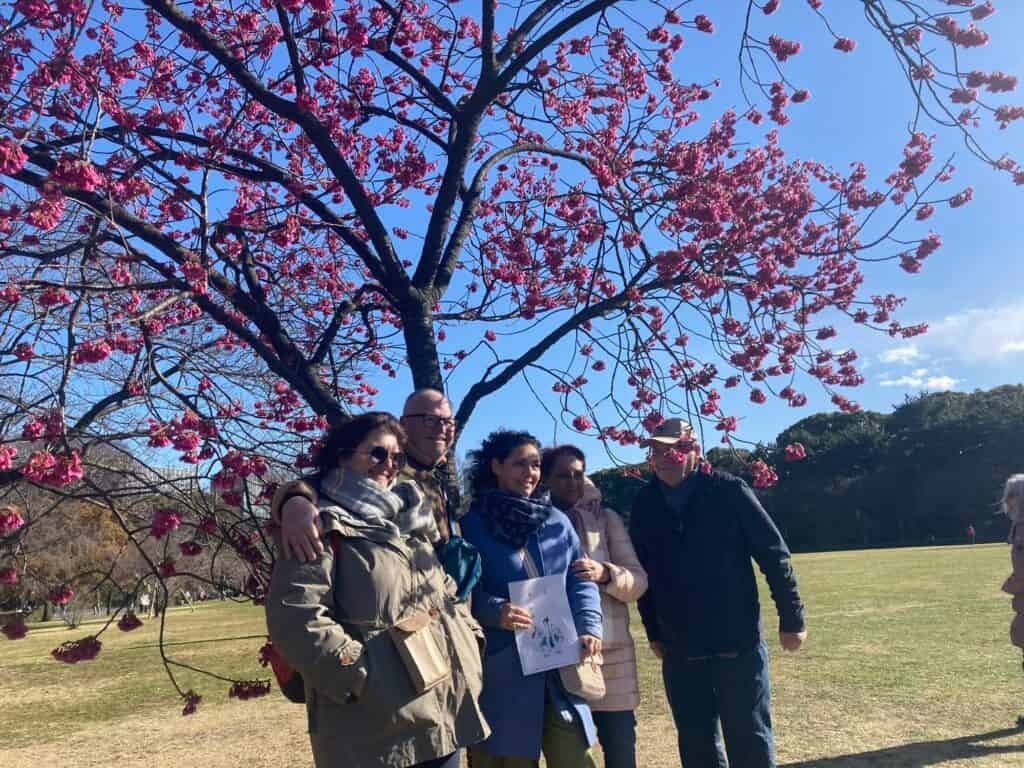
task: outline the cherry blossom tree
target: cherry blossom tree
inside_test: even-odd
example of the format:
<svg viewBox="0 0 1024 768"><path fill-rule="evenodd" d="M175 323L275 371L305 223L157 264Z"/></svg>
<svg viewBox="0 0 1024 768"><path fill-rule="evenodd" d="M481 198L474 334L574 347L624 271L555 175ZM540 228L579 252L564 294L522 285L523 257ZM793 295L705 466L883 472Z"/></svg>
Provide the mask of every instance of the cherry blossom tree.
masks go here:
<svg viewBox="0 0 1024 768"><path fill-rule="evenodd" d="M129 9L112 0L14 0L0 19L0 209L1 484L12 501L28 483L104 505L140 551L179 527L191 536L147 566L162 580L174 579L203 548L234 551L250 570L246 593L260 599L272 561L259 508L284 468L304 467L323 427L373 403L379 385L408 369L414 386L443 388L453 372L470 372L473 382L454 396L460 430L491 394L522 379L557 403L554 416L613 445L634 445L664 412L684 413L714 436L731 442L739 422L721 406L724 389L746 387L752 402L807 403L806 385L823 386L841 411L858 409L846 391L862 382L855 352L836 341L844 327L858 324L907 338L926 330L897 316L904 299L865 282L861 262L873 258L915 274L942 243L937 233L906 241L904 226L970 201L971 189L952 186L953 167L934 157L935 131L959 138L969 151L1019 186L1024 168L984 140L986 125L1007 126L1024 113L1006 100L1018 81L1006 73L967 69L971 49L986 44L993 5L965 0L862 0L867 26L891 47L915 114L903 152L876 189L862 163L843 170L786 155L778 131L812 95L785 72L804 46L774 22L779 0L738 4L536 0L530 3L321 0L143 0L144 9ZM682 76L686 37L715 34L715 13L742 14L746 24L735 45L746 106L714 113L709 108L718 81L690 82ZM23 507L0 520L0 567L19 562L35 511ZM822 0L806 0L805 7L834 56L856 55L856 42L834 27ZM175 460L218 493L179 491L174 477L141 466ZM770 484L775 472L760 460L748 468L756 485ZM99 641L90 636L64 655L94 657ZM263 685L241 682L238 695L260 693ZM191 712L198 694L180 690Z"/></svg>

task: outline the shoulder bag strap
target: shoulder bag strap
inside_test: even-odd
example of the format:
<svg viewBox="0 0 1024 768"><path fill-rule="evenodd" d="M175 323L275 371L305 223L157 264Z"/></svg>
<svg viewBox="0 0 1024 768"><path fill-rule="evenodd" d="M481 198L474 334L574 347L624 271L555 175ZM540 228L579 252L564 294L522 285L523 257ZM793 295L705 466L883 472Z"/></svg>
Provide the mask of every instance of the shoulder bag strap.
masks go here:
<svg viewBox="0 0 1024 768"><path fill-rule="evenodd" d="M540 574L531 555L527 549L525 544L519 551L519 553L527 573L530 578L538 578Z"/></svg>

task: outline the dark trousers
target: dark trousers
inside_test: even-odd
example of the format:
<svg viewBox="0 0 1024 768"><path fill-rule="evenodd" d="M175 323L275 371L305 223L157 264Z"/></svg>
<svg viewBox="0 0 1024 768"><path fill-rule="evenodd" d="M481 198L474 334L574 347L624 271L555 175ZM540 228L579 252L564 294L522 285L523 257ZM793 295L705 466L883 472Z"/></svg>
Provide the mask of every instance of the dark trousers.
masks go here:
<svg viewBox="0 0 1024 768"><path fill-rule="evenodd" d="M637 720L632 710L624 710L620 712L590 712L594 717L594 723L597 727L597 739L604 754L604 768L637 768Z"/></svg>
<svg viewBox="0 0 1024 768"><path fill-rule="evenodd" d="M459 752L458 751L448 756L439 758L418 764L412 768L459 768L460 762Z"/></svg>
<svg viewBox="0 0 1024 768"><path fill-rule="evenodd" d="M689 659L668 649L663 660L663 681L678 733L679 751L683 768L775 768L770 709L770 689L767 650L763 641L757 648L734 656L720 656L698 659ZM719 726L726 742L724 750L719 733Z"/></svg>
<svg viewBox="0 0 1024 768"><path fill-rule="evenodd" d="M636 719L632 710L602 712L591 711L604 757L604 768L636 768Z"/></svg>

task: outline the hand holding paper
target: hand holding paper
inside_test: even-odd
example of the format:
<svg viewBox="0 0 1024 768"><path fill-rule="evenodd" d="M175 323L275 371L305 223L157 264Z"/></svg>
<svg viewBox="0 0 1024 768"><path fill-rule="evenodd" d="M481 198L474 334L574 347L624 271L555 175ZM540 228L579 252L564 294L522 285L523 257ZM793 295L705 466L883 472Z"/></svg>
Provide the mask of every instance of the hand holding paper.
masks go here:
<svg viewBox="0 0 1024 768"><path fill-rule="evenodd" d="M501 609L499 619L499 624L502 629L512 631L529 629L532 625L532 615L529 609L510 602L504 604Z"/></svg>
<svg viewBox="0 0 1024 768"><path fill-rule="evenodd" d="M528 613L530 620L528 627L516 627L515 637L523 674L530 675L578 663L583 646L577 634L567 596L564 575L557 574L511 582L509 583L510 604Z"/></svg>

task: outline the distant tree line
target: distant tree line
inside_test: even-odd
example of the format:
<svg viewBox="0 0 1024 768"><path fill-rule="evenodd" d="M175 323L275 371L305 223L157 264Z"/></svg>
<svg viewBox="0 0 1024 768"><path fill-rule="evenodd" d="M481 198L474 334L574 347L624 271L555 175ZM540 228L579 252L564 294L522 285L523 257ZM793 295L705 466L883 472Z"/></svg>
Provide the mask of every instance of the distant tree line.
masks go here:
<svg viewBox="0 0 1024 768"><path fill-rule="evenodd" d="M889 414L873 412L815 414L788 427L769 445L757 445L754 450L712 448L706 455L714 467L742 476L749 461L760 457L777 467L779 479L775 486L757 493L795 551L808 551L966 542L968 526L974 525L978 541L1005 541L1009 523L999 514L998 502L1006 476L1024 470L1024 385L1008 385L971 393L949 392L909 396ZM628 515L637 489L651 476L643 465L602 471L592 475L610 505ZM808 456L800 461L785 461L783 450L792 443L802 443Z"/></svg>

